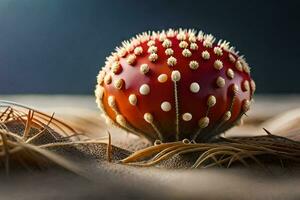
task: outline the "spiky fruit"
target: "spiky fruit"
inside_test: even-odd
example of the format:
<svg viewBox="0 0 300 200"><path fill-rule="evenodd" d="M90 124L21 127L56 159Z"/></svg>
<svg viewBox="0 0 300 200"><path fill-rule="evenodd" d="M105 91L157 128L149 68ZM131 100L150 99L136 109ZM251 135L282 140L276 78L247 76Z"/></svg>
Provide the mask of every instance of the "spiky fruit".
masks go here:
<svg viewBox="0 0 300 200"><path fill-rule="evenodd" d="M105 65L98 75L98 83L96 89L96 96L98 105L103 111L108 119L114 124L133 133L144 136L152 141L158 139L162 141L176 141L186 138L198 141L204 141L221 133L236 124L249 108L256 85L250 76L250 69L244 58L237 53L234 48L229 46L229 42L220 40L216 45L214 36L205 34L201 31L197 33L193 30L170 30L166 31L140 34L128 41L123 42L122 46L117 48L115 52L107 58Z"/></svg>

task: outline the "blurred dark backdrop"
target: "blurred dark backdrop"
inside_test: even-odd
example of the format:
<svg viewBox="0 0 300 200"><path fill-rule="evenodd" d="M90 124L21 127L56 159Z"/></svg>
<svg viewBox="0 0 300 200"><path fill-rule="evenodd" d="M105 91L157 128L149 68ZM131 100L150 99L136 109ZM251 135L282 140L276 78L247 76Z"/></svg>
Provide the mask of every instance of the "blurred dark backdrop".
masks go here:
<svg viewBox="0 0 300 200"><path fill-rule="evenodd" d="M241 53L246 55L247 60L252 67L252 73L257 84L259 93L300 93L300 87L300 46L300 11L300 1L215 1L211 0L201 1L176 0L171 1L113 0L108 1L74 0L0 0L0 94L15 93L53 93L92 94L96 80L96 76L106 57L121 41L142 31L166 29L170 27L196 28L230 41Z"/></svg>

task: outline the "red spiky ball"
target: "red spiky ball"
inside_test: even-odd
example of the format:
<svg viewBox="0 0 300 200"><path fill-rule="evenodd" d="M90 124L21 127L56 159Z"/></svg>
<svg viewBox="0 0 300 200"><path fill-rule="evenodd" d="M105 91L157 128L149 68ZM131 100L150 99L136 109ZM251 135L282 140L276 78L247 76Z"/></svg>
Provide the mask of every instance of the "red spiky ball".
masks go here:
<svg viewBox="0 0 300 200"><path fill-rule="evenodd" d="M248 111L255 88L255 84L250 75L250 69L244 58L237 53L234 48L229 46L229 42L220 40L216 45L214 36L205 34L201 31L197 33L193 30L170 30L166 31L140 34L128 41L123 42L122 46L117 48L115 52L107 58L106 64L99 73L96 94L97 102L107 118L114 124L133 133L144 136L150 140L177 141L185 138L198 141L206 141L232 127Z"/></svg>

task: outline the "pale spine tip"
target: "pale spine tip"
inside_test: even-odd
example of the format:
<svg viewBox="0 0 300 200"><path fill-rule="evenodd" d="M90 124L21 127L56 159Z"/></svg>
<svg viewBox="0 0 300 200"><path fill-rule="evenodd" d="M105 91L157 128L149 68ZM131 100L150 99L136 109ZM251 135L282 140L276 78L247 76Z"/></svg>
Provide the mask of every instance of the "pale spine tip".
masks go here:
<svg viewBox="0 0 300 200"><path fill-rule="evenodd" d="M175 71L172 71L171 77L173 82L176 82L180 80L181 79L181 75L179 71L177 70L173 70Z"/></svg>
<svg viewBox="0 0 300 200"><path fill-rule="evenodd" d="M193 50L197 50L198 49L198 45L195 43L191 43L190 45L190 49Z"/></svg>
<svg viewBox="0 0 300 200"><path fill-rule="evenodd" d="M166 112L170 111L172 107L170 103L166 101L161 104L161 109L165 112Z"/></svg>
<svg viewBox="0 0 300 200"><path fill-rule="evenodd" d="M188 43L186 41L182 41L179 43L179 47L183 49L186 49L188 47Z"/></svg>
<svg viewBox="0 0 300 200"><path fill-rule="evenodd" d="M173 55L174 51L172 50L174 49L168 48L165 50L165 54L168 56L169 56Z"/></svg>
<svg viewBox="0 0 300 200"><path fill-rule="evenodd" d="M134 106L137 104L137 98L135 94L131 94L128 98L130 104Z"/></svg>
<svg viewBox="0 0 300 200"><path fill-rule="evenodd" d="M208 107L212 107L215 106L216 102L216 97L212 95L210 95L207 101L207 105Z"/></svg>
<svg viewBox="0 0 300 200"><path fill-rule="evenodd" d="M109 96L108 99L108 105L113 108L116 107L116 101L114 96Z"/></svg>
<svg viewBox="0 0 300 200"><path fill-rule="evenodd" d="M188 40L190 41L188 42L195 43L196 41L197 40L195 35L190 35Z"/></svg>
<svg viewBox="0 0 300 200"><path fill-rule="evenodd" d="M250 108L250 104L251 104L249 100L244 100L242 104L242 106L243 112L247 112Z"/></svg>
<svg viewBox="0 0 300 200"><path fill-rule="evenodd" d="M115 88L120 90L120 88L121 90L124 84L124 80L122 79L118 79L114 81L114 86Z"/></svg>
<svg viewBox="0 0 300 200"><path fill-rule="evenodd" d="M206 51L203 51L201 55L202 55L202 58L206 60L210 59L210 55L208 51L204 50Z"/></svg>
<svg viewBox="0 0 300 200"><path fill-rule="evenodd" d="M206 41L203 41L203 46L207 48L211 48L212 46L212 42L208 41L204 40Z"/></svg>
<svg viewBox="0 0 300 200"><path fill-rule="evenodd" d="M175 66L177 63L177 59L174 57L172 56L168 58L167 62L168 66Z"/></svg>
<svg viewBox="0 0 300 200"><path fill-rule="evenodd" d="M186 49L185 48L182 52L182 54L184 57L188 57L192 56L192 54L190 50Z"/></svg>
<svg viewBox="0 0 300 200"><path fill-rule="evenodd" d="M149 66L146 64L142 64L140 67L140 72L143 74L145 74L149 72Z"/></svg>
<svg viewBox="0 0 300 200"><path fill-rule="evenodd" d="M102 100L104 95L104 91L105 91L103 87L98 85L97 84L96 93L95 92L97 99Z"/></svg>
<svg viewBox="0 0 300 200"><path fill-rule="evenodd" d="M245 80L243 83L243 91L249 91L250 89L250 85L248 80Z"/></svg>
<svg viewBox="0 0 300 200"><path fill-rule="evenodd" d="M191 83L190 87L190 91L194 93L198 93L200 89L200 85L196 82L192 82L194 83Z"/></svg>
<svg viewBox="0 0 300 200"><path fill-rule="evenodd" d="M134 50L134 54L137 55L141 55L143 53L143 49L140 45L138 48L137 46Z"/></svg>
<svg viewBox="0 0 300 200"><path fill-rule="evenodd" d="M107 74L108 75L105 75L104 79L104 83L107 85L109 85L112 81L111 75Z"/></svg>
<svg viewBox="0 0 300 200"><path fill-rule="evenodd" d="M235 74L234 75L234 71L233 70L229 68L226 73L226 76L227 74L228 78L233 79Z"/></svg>
<svg viewBox="0 0 300 200"><path fill-rule="evenodd" d="M252 80L251 79L250 84L252 92L253 93L254 93L256 89L256 85L254 81Z"/></svg>
<svg viewBox="0 0 300 200"><path fill-rule="evenodd" d="M168 78L166 74L160 74L157 79L158 81L158 82L162 83L166 82Z"/></svg>
<svg viewBox="0 0 300 200"><path fill-rule="evenodd" d="M168 39L165 39L163 43L162 44L163 47L166 48L170 48L172 46L172 42Z"/></svg>
<svg viewBox="0 0 300 200"><path fill-rule="evenodd" d="M139 90L140 94L144 95L148 95L150 92L150 86L148 84L144 84L140 86Z"/></svg>
<svg viewBox="0 0 300 200"><path fill-rule="evenodd" d="M243 65L243 71L247 73L248 74L250 74L250 67L247 65Z"/></svg>
<svg viewBox="0 0 300 200"><path fill-rule="evenodd" d="M235 65L235 66L237 70L242 72L243 70L243 68L240 61L237 61Z"/></svg>
<svg viewBox="0 0 300 200"><path fill-rule="evenodd" d="M170 37L174 37L175 35L175 31L173 29L169 29L167 32L167 36Z"/></svg>
<svg viewBox="0 0 300 200"><path fill-rule="evenodd" d="M217 86L220 88L224 87L225 85L225 79L219 76L216 81Z"/></svg>
<svg viewBox="0 0 300 200"><path fill-rule="evenodd" d="M149 47L147 52L150 53L156 53L157 51L157 47L155 46L151 46Z"/></svg>
<svg viewBox="0 0 300 200"><path fill-rule="evenodd" d="M250 68L248 64L245 60L246 59L241 59L241 63L243 68L243 71L248 74L250 74Z"/></svg>
<svg viewBox="0 0 300 200"><path fill-rule="evenodd" d="M207 117L202 117L198 122L198 126L203 129L204 128L206 128L209 124L209 118Z"/></svg>
<svg viewBox="0 0 300 200"><path fill-rule="evenodd" d="M162 143L162 141L160 140L155 140L154 142L154 146L161 145Z"/></svg>
<svg viewBox="0 0 300 200"><path fill-rule="evenodd" d="M181 41L186 39L186 36L184 32L177 34L176 38Z"/></svg>
<svg viewBox="0 0 300 200"><path fill-rule="evenodd" d="M106 72L104 71L100 71L100 72L97 77L97 83L100 85L103 83L105 75L106 75Z"/></svg>
<svg viewBox="0 0 300 200"><path fill-rule="evenodd" d="M134 64L136 60L136 56L132 54L130 54L127 58L126 60L129 65L130 65Z"/></svg>
<svg viewBox="0 0 300 200"><path fill-rule="evenodd" d="M158 55L155 53L151 53L148 58L150 60L148 61L154 62L158 59Z"/></svg>
<svg viewBox="0 0 300 200"><path fill-rule="evenodd" d="M219 56L222 56L223 54L222 49L219 47L215 47L214 49L214 53Z"/></svg>
<svg viewBox="0 0 300 200"><path fill-rule="evenodd" d="M144 116L144 120L149 123L153 123L153 115L149 113L145 113Z"/></svg>
<svg viewBox="0 0 300 200"><path fill-rule="evenodd" d="M115 75L119 70L120 72L121 66L119 63L120 62L114 62L112 65L112 71Z"/></svg>
<svg viewBox="0 0 300 200"><path fill-rule="evenodd" d="M147 43L147 47L148 45L149 47L155 45L155 41L151 40L150 39Z"/></svg>
<svg viewBox="0 0 300 200"><path fill-rule="evenodd" d="M165 33L164 32L160 34L159 37L159 41L162 42L167 38L165 37L167 37Z"/></svg>
<svg viewBox="0 0 300 200"><path fill-rule="evenodd" d="M121 49L117 49L117 55L120 57L124 57L125 56L127 52L125 48L119 48Z"/></svg>
<svg viewBox="0 0 300 200"><path fill-rule="evenodd" d="M121 125L122 126L126 126L126 120L122 115L118 114L116 117L116 119L117 123Z"/></svg>
<svg viewBox="0 0 300 200"><path fill-rule="evenodd" d="M223 64L221 60L216 60L214 63L214 68L218 70L221 70L223 68Z"/></svg>
<svg viewBox="0 0 300 200"><path fill-rule="evenodd" d="M189 66L191 69L195 70L199 67L199 63L197 61L193 60L194 61L190 61Z"/></svg>
<svg viewBox="0 0 300 200"><path fill-rule="evenodd" d="M236 61L235 57L231 54L228 54L229 61L232 63L234 63Z"/></svg>
<svg viewBox="0 0 300 200"><path fill-rule="evenodd" d="M232 90L235 95L239 92L239 88L238 85L234 84L232 86Z"/></svg>
<svg viewBox="0 0 300 200"><path fill-rule="evenodd" d="M223 120L226 121L228 121L231 117L231 113L232 112L229 111L225 112L225 113L223 117Z"/></svg>
<svg viewBox="0 0 300 200"><path fill-rule="evenodd" d="M185 113L182 115L182 119L185 121L190 121L192 118L192 114L188 113Z"/></svg>

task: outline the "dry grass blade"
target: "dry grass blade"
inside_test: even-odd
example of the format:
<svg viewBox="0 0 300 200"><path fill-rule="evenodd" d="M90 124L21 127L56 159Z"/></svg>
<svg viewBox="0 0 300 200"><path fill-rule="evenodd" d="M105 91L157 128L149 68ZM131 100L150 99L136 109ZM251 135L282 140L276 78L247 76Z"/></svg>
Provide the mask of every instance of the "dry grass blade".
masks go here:
<svg viewBox="0 0 300 200"><path fill-rule="evenodd" d="M179 144L182 144L182 142L175 142L171 143L167 143L154 146L149 147L145 149L143 149L134 153L128 157L120 161L123 163L127 163L139 161L141 159L143 159L155 154L169 147L175 146Z"/></svg>
<svg viewBox="0 0 300 200"><path fill-rule="evenodd" d="M165 155L168 153L173 152L175 150L180 149L185 145L183 144L184 145L180 144L178 145L167 148L163 150L157 154L151 159L152 161L156 160Z"/></svg>
<svg viewBox="0 0 300 200"><path fill-rule="evenodd" d="M169 151L165 153L161 154L161 156L157 157L154 159L149 160L148 162L142 163L143 162L137 163L132 163L131 165L147 167L152 166L158 163L163 160L165 160L173 156L179 152L184 150L190 147L185 146L181 146L181 147L176 146L176 148L173 148L174 150Z"/></svg>
<svg viewBox="0 0 300 200"><path fill-rule="evenodd" d="M26 137L26 143L30 143L33 142L33 141L41 136L49 126L51 123L54 117L54 112L51 116L51 117L45 126L46 127L44 127L36 134L30 138L27 139Z"/></svg>

